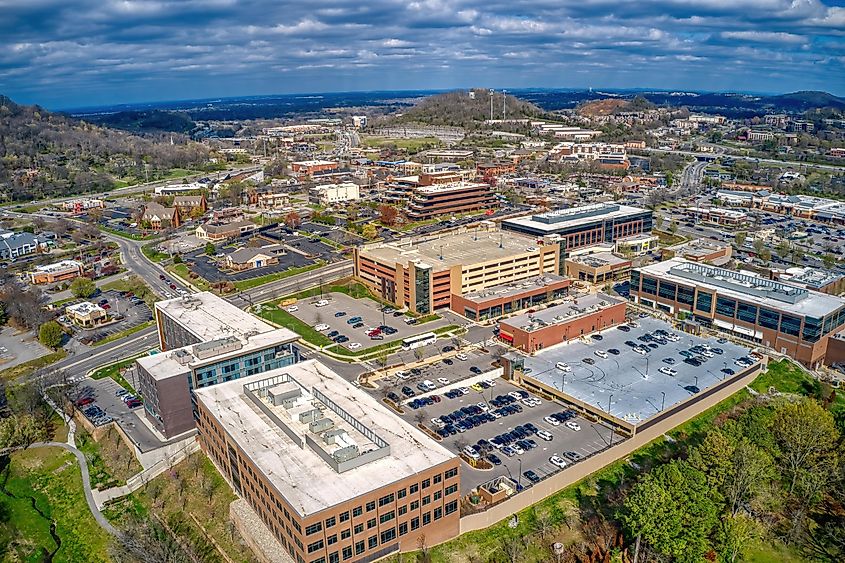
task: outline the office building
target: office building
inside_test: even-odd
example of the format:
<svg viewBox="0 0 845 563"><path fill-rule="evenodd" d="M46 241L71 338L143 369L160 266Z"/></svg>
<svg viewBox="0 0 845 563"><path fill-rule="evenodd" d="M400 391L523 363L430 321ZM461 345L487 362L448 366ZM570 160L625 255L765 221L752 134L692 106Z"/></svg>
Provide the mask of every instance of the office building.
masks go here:
<svg viewBox="0 0 845 563"><path fill-rule="evenodd" d="M627 169L630 165L627 156L625 144L588 143L563 142L558 144L549 151L549 158L565 162L594 162L602 167L609 168Z"/></svg>
<svg viewBox="0 0 845 563"><path fill-rule="evenodd" d="M196 236L201 239L212 242L220 242L240 237L254 232L258 230L259 226L253 222L248 220L240 220L222 224L207 223L197 227L195 231Z"/></svg>
<svg viewBox="0 0 845 563"><path fill-rule="evenodd" d="M107 311L98 305L90 302L85 301L71 305L68 305L65 309L65 315L75 324L83 328L93 328L101 325L107 322L109 317Z"/></svg>
<svg viewBox="0 0 845 563"><path fill-rule="evenodd" d="M565 260L566 275L571 279L585 281L595 284L625 280L629 277L632 264L631 260L616 255L610 252L598 252L590 254L571 256Z"/></svg>
<svg viewBox="0 0 845 563"><path fill-rule="evenodd" d="M407 207L407 216L414 221L430 219L438 216L464 213L472 211L491 209L498 206L498 201L490 185L482 183L464 182L458 182L450 184L425 186L414 189Z"/></svg>
<svg viewBox="0 0 845 563"><path fill-rule="evenodd" d="M468 304L467 300L479 299L483 301L486 297L475 292L504 290L505 294L498 305L504 307L506 302L511 303L508 308L524 304L526 300L540 302L565 290L569 282L560 278L559 245L538 243L537 238L499 231L492 222L486 222L475 230L461 230L424 237L400 239L392 242L371 244L354 249L354 275L384 300L421 314L427 314L437 309L454 305L456 312L471 317L480 315L481 311ZM509 290L506 285L528 282L525 287ZM463 301L452 297L468 296ZM530 281L536 278L545 278L536 282ZM559 276L550 279L549 274Z"/></svg>
<svg viewBox="0 0 845 563"><path fill-rule="evenodd" d="M676 258L631 271L631 295L636 302L675 315L683 313L705 326L711 326L774 349L795 359L806 365L816 367L824 361L829 336L840 329L845 320L845 299L794 285Z"/></svg>
<svg viewBox="0 0 845 563"><path fill-rule="evenodd" d="M669 259L677 256L693 262L706 262L715 265L721 265L729 261L732 255L732 245L709 239L694 239L689 241L663 249L661 255L663 259Z"/></svg>
<svg viewBox="0 0 845 563"><path fill-rule="evenodd" d="M538 236L556 235L560 237L562 252L604 243L613 243L618 240L642 234L650 234L652 229L652 211L611 203L598 203L578 207L561 209L529 216L503 220L502 229Z"/></svg>
<svg viewBox="0 0 845 563"><path fill-rule="evenodd" d="M31 233L25 232L16 233L8 230L0 229L0 260L11 260L48 249L48 244Z"/></svg>
<svg viewBox="0 0 845 563"><path fill-rule="evenodd" d="M74 260L64 260L54 263L35 267L33 271L29 273L31 283L35 284L52 283L63 281L71 280L82 275L84 270L82 263Z"/></svg>
<svg viewBox="0 0 845 563"><path fill-rule="evenodd" d="M345 183L320 185L310 190L310 198L312 202L324 205L331 205L337 203L351 201L359 199L359 186L351 182L343 182Z"/></svg>
<svg viewBox="0 0 845 563"><path fill-rule="evenodd" d="M570 297L563 303L539 310L533 313L527 313L501 320L498 337L520 351L530 353L581 337L625 321L626 301L601 293L581 296L574 298Z"/></svg>
<svg viewBox="0 0 845 563"><path fill-rule="evenodd" d="M421 536L431 546L459 535L460 459L418 429L389 412L380 401L313 359L298 364L197 390L199 444L232 486L252 507L291 559L300 562L372 561L393 553L417 550Z"/></svg>
<svg viewBox="0 0 845 563"><path fill-rule="evenodd" d="M746 213L738 210L713 207L702 207L695 206L686 208L684 212L687 217L693 220L725 226L729 226L733 227L746 225L748 221L748 217Z"/></svg>
<svg viewBox="0 0 845 563"><path fill-rule="evenodd" d="M772 271L773 278L782 281L797 285L816 291L833 295L841 295L845 289L845 276L835 271L829 270L805 267L793 267L782 271Z"/></svg>
<svg viewBox="0 0 845 563"><path fill-rule="evenodd" d="M291 163L291 169L295 174L304 175L313 175L319 173L324 173L337 171L339 169L339 165L336 161L316 160L308 160L304 161L299 161Z"/></svg>

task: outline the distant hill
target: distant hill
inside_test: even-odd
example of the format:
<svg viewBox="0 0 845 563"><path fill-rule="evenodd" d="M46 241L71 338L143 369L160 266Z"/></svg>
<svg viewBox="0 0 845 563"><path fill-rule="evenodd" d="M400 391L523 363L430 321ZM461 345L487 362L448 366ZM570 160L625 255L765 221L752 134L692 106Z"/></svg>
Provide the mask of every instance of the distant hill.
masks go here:
<svg viewBox="0 0 845 563"><path fill-rule="evenodd" d="M838 97L829 93L821 91L798 91L777 96L773 96L768 100L785 105L794 105L796 109L805 110L819 108L830 107L840 109L845 109L845 98Z"/></svg>
<svg viewBox="0 0 845 563"><path fill-rule="evenodd" d="M124 111L113 113L85 116L87 121L110 127L138 133L153 132L172 132L188 134L196 128L196 124L184 113L155 110L147 111Z"/></svg>
<svg viewBox="0 0 845 563"><path fill-rule="evenodd" d="M17 104L7 97L0 95L0 194L11 201L27 201L40 198L106 191L115 187L117 179L133 180L148 177L152 180L173 168L199 168L207 163L208 149L201 144L189 142L180 137L178 144L170 145L169 138L148 136L142 137L113 129L103 127L46 110L38 106L26 106Z"/></svg>
<svg viewBox="0 0 845 563"><path fill-rule="evenodd" d="M479 123L490 118L490 99L489 90L477 89L469 91L457 91L428 96L402 114L399 120L405 122L417 122L431 125L454 126L467 126L473 123ZM541 108L531 103L507 94L505 99L506 115L507 119L534 118L542 117L545 113ZM503 114L503 93L493 92L493 119L501 119Z"/></svg>

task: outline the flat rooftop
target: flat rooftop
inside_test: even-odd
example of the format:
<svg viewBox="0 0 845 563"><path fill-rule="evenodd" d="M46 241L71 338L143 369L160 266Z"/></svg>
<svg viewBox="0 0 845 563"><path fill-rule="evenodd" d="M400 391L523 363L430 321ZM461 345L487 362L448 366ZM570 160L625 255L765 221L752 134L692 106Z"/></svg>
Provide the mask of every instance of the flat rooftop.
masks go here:
<svg viewBox="0 0 845 563"><path fill-rule="evenodd" d="M493 231L473 231L450 232L419 238L409 238L387 243L379 243L362 247L360 251L361 255L368 256L383 262L407 264L412 261L419 261L437 269L441 269L457 265L467 265L503 259L518 255L536 252L539 248L535 237L497 230Z"/></svg>
<svg viewBox="0 0 845 563"><path fill-rule="evenodd" d="M624 300L602 293L596 293L576 297L572 296L566 297L563 303L545 309L541 309L533 313L525 313L501 320L499 324L518 328L530 332L554 325L568 322L603 309L625 302Z"/></svg>
<svg viewBox="0 0 845 563"><path fill-rule="evenodd" d="M530 278L517 282L493 286L483 290L477 291L462 295L464 299L474 302L484 302L489 300L507 298L522 294L534 290L544 288L570 280L567 277L554 274L545 274L543 275Z"/></svg>
<svg viewBox="0 0 845 563"><path fill-rule="evenodd" d="M82 264L80 262L73 260L64 260L52 264L36 266L34 270L40 273L51 273L81 268Z"/></svg>
<svg viewBox="0 0 845 563"><path fill-rule="evenodd" d="M566 259L566 261L584 265L596 268L626 264L630 264L631 260L618 256L610 252L597 252L595 253L572 256Z"/></svg>
<svg viewBox="0 0 845 563"><path fill-rule="evenodd" d="M822 288L843 278L838 272L813 268L791 268L787 270L786 274L791 276L788 281L805 286L812 289L818 288Z"/></svg>
<svg viewBox="0 0 845 563"><path fill-rule="evenodd" d="M637 269L643 275L649 275L672 282L707 288L716 292L720 295L751 302L766 307L801 315L819 318L836 311L845 305L845 299L807 289L798 285L792 285L726 269L688 261L680 258L675 258L650 265Z"/></svg>
<svg viewBox="0 0 845 563"><path fill-rule="evenodd" d="M492 190L488 184L472 182L455 182L453 183L425 186L416 188L415 191L422 194L434 194L454 192L466 190L472 190L481 189Z"/></svg>
<svg viewBox="0 0 845 563"><path fill-rule="evenodd" d="M161 380L185 373L192 369L206 364L218 362L231 358L245 355L251 352L294 341L298 339L299 335L288 329L280 328L242 338L230 335L139 358L137 362L156 380Z"/></svg>
<svg viewBox="0 0 845 563"><path fill-rule="evenodd" d="M343 379L329 368L314 359L287 367L197 390L196 397L280 493L304 517L369 493L378 488L454 459L454 455L423 433L390 412L373 397ZM324 407L326 399L346 415L346 423L365 429L384 443L390 453L339 473L318 451L322 446L310 445L308 441L323 443L324 435L304 427L286 428L286 421L299 416L299 412L282 412L284 406L268 407L266 397L262 399L266 408L262 408L247 392L262 387L260 382L279 383L281 396L306 391L293 401L292 409L305 409L307 404L317 399ZM362 439L361 449L377 448L378 444L370 444L357 434L350 434L350 440ZM334 420L337 413L333 411L328 416Z"/></svg>
<svg viewBox="0 0 845 563"><path fill-rule="evenodd" d="M728 368L737 372L741 370L733 361L749 354L750 350L730 342L718 343L714 338L702 338L675 330L668 324L650 317L636 320L638 327L626 333L614 327L600 332L603 338L600 342L592 339L576 340L545 349L533 356L525 358L526 376L561 391L565 395L609 413L613 417L635 425L639 425L661 412L661 407L667 409L690 398L694 393L684 387L697 386L702 392L720 382L727 376L720 370ZM637 337L661 328L680 336L679 342L669 342L644 355L637 354L624 342L630 340L642 344ZM680 351L704 344L724 351L697 367L684 363ZM610 355L605 359L595 356L595 351L619 350L620 355ZM572 368L569 374L554 368L557 362L564 362ZM658 372L662 367L670 367L678 372L674 377ZM663 362L664 357L676 360L671 366ZM583 362L586 357L595 360L594 366ZM665 406L662 400L665 392Z"/></svg>
<svg viewBox="0 0 845 563"><path fill-rule="evenodd" d="M528 229L545 233L552 233L572 226L585 225L602 221L626 217L649 212L644 209L612 203L598 203L578 207L568 208L522 217L503 220L503 227Z"/></svg>
<svg viewBox="0 0 845 563"><path fill-rule="evenodd" d="M707 239L697 239L671 247L668 249L685 256L704 257L718 251L724 250L728 245L715 241Z"/></svg>
<svg viewBox="0 0 845 563"><path fill-rule="evenodd" d="M189 331L202 341L212 340L231 335L243 338L247 335L271 331L274 327L255 316L240 309L228 301L217 296L210 292L200 292L168 300L156 302L155 307Z"/></svg>

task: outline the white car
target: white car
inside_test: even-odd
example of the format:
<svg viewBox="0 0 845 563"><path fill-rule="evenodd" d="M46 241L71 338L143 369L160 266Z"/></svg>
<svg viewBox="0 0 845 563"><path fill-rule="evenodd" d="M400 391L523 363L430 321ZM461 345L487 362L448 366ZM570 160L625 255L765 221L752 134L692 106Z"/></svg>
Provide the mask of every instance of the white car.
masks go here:
<svg viewBox="0 0 845 563"><path fill-rule="evenodd" d="M556 455L552 455L549 459L549 462L558 467L562 469L567 466L567 464L565 460L560 457Z"/></svg>
<svg viewBox="0 0 845 563"><path fill-rule="evenodd" d="M510 447L517 455L521 455L525 453L525 452L519 445L515 444L511 444Z"/></svg>
<svg viewBox="0 0 845 563"><path fill-rule="evenodd" d="M361 344L356 342L351 342L353 343L350 343L346 346L351 350L355 350L361 348L362 345Z"/></svg>
<svg viewBox="0 0 845 563"><path fill-rule="evenodd" d="M486 412L489 410L489 406L485 403L484 402L480 402L475 405L484 412Z"/></svg>
<svg viewBox="0 0 845 563"><path fill-rule="evenodd" d="M319 324L315 326L314 329L321 332L329 329L331 327L327 324Z"/></svg>
<svg viewBox="0 0 845 563"><path fill-rule="evenodd" d="M403 371L397 371L394 375L401 380L407 380L410 378L410 374L407 373Z"/></svg>
<svg viewBox="0 0 845 563"><path fill-rule="evenodd" d="M566 427L574 431L580 431L581 429L580 425L577 422L573 421L568 421L564 423Z"/></svg>
<svg viewBox="0 0 845 563"><path fill-rule="evenodd" d="M702 350L699 354L707 358L712 358L716 355L708 350Z"/></svg>
<svg viewBox="0 0 845 563"><path fill-rule="evenodd" d="M494 411L489 411L489 413L494 419L498 419L502 417L502 415Z"/></svg>
<svg viewBox="0 0 845 563"><path fill-rule="evenodd" d="M438 417L436 417L431 419L431 423L435 426L441 428L445 427L445 423Z"/></svg>
<svg viewBox="0 0 845 563"><path fill-rule="evenodd" d="M673 376L677 375L677 371L675 369L667 367L661 367L658 371L668 376Z"/></svg>
<svg viewBox="0 0 845 563"><path fill-rule="evenodd" d="M458 353L455 357L457 359L461 361L465 361L468 360L468 356L466 354L462 353Z"/></svg>
<svg viewBox="0 0 845 563"><path fill-rule="evenodd" d="M680 341L680 337L674 333L670 333L665 336L665 338L670 341L675 342L676 342Z"/></svg>
<svg viewBox="0 0 845 563"><path fill-rule="evenodd" d="M637 353L641 355L646 355L647 351L641 347L636 347L632 349L635 353Z"/></svg>
<svg viewBox="0 0 845 563"><path fill-rule="evenodd" d="M492 380L490 379L486 379L482 381L487 384L491 387L493 387L497 384Z"/></svg>
<svg viewBox="0 0 845 563"><path fill-rule="evenodd" d="M432 381L428 380L424 380L420 385L421 385L428 391L432 391L437 388L436 387L436 386Z"/></svg>
<svg viewBox="0 0 845 563"><path fill-rule="evenodd" d="M470 389L467 387L460 387L458 390L463 394L461 395L466 395L470 393Z"/></svg>
<svg viewBox="0 0 845 563"><path fill-rule="evenodd" d="M598 357L603 359L607 359L608 357L608 353L602 350L595 350L594 355Z"/></svg>
<svg viewBox="0 0 845 563"><path fill-rule="evenodd" d="M448 385L450 382L450 380L446 378L440 377L441 378L437 378L437 382L441 384L442 385Z"/></svg>
<svg viewBox="0 0 845 563"><path fill-rule="evenodd" d="M560 362L556 363L555 368L561 371L566 372L571 372L572 370L570 366L564 362Z"/></svg>
<svg viewBox="0 0 845 563"><path fill-rule="evenodd" d="M508 393L509 396L517 400L521 400L522 399L522 395L521 394L516 392L517 391L513 391Z"/></svg>
<svg viewBox="0 0 845 563"><path fill-rule="evenodd" d="M526 398L521 400L521 403L528 407L529 407L533 408L535 405L534 401L530 398Z"/></svg>
<svg viewBox="0 0 845 563"><path fill-rule="evenodd" d="M561 423L559 421L555 419L550 416L545 416L543 420L547 423L553 426L557 426Z"/></svg>
<svg viewBox="0 0 845 563"><path fill-rule="evenodd" d="M543 430L539 430L536 434L536 436L544 440L545 441L552 441L553 437L553 435L547 431Z"/></svg>
<svg viewBox="0 0 845 563"><path fill-rule="evenodd" d="M286 311L290 313L297 312L298 310L298 306L294 305L286 308Z"/></svg>
<svg viewBox="0 0 845 563"><path fill-rule="evenodd" d="M316 307L323 307L329 305L330 302L327 300L324 299L317 301L315 304Z"/></svg>

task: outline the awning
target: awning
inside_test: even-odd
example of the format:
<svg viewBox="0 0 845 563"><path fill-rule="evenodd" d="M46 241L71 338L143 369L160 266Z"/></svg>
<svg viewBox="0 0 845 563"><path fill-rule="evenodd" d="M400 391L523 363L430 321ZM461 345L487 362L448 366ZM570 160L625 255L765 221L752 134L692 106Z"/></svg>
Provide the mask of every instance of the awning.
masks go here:
<svg viewBox="0 0 845 563"><path fill-rule="evenodd" d="M717 326L724 329L755 338L762 339L763 335L761 331L757 331L744 327L739 326L719 319L713 319L713 323Z"/></svg>
<svg viewBox="0 0 845 563"><path fill-rule="evenodd" d="M509 342L513 342L513 336L506 333L500 332L499 334L499 338L501 338L501 339Z"/></svg>

